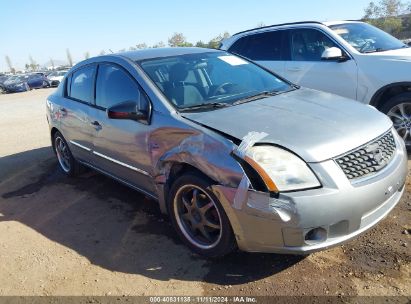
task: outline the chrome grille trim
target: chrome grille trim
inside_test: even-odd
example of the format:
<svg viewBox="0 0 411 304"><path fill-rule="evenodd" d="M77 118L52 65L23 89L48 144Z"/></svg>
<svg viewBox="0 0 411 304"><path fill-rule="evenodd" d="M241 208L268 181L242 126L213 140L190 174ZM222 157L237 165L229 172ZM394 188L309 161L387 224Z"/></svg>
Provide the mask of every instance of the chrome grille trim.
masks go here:
<svg viewBox="0 0 411 304"><path fill-rule="evenodd" d="M337 164L343 171L348 179L351 181L376 174L384 168L391 162L396 150L396 142L391 130L388 131L388 132L368 143L335 159L334 159Z"/></svg>

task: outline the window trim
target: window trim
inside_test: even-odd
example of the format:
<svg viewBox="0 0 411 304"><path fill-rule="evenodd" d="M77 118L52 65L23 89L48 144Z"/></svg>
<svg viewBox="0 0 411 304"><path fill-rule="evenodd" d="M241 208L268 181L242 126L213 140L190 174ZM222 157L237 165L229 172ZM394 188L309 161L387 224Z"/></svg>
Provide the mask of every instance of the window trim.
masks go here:
<svg viewBox="0 0 411 304"><path fill-rule="evenodd" d="M71 92L72 80L73 74L80 70L84 68L90 67L94 67L94 69L92 77L92 88L95 88L95 83L96 77L97 67L96 63L90 63L92 64L83 65L77 68L72 71L70 71L70 73L67 77L67 79L65 83L65 92L64 97L71 100L87 105L92 105L95 101L95 97L92 93L91 96L91 103L86 101L75 98L71 96ZM68 88L68 80L70 80L70 85Z"/></svg>
<svg viewBox="0 0 411 304"><path fill-rule="evenodd" d="M136 121L136 122L147 125L151 125L152 114L153 110L153 104L151 100L146 92L135 77L125 68L122 66L120 64L108 61L102 61L96 63L97 67L96 66L96 71L94 79L94 96L93 100L94 100L93 104L88 104L93 108L106 112L107 112L107 108L105 108L96 104L97 82L98 73L101 65L109 65L115 66L124 71L128 76L137 86L140 92L140 94L144 95L144 96L148 102L148 118L146 123L143 121Z"/></svg>
<svg viewBox="0 0 411 304"><path fill-rule="evenodd" d="M227 50L227 52L243 57L245 56L235 52L231 52L231 48L238 42L243 39L250 39L255 36L260 35L276 32L279 32L281 35L281 40L280 44L281 44L280 58L279 60L269 59L261 60L263 59L251 59L249 60L258 61L276 61L274 62L288 61L290 57L291 52L290 50L289 33L289 29L287 28L281 28L283 29L278 29L261 31L256 33L253 33L239 37ZM245 48L242 46L241 51Z"/></svg>
<svg viewBox="0 0 411 304"><path fill-rule="evenodd" d="M304 29L310 29L319 31L325 35L341 49L349 58L350 61L354 59L350 52L349 52L345 46L340 43L333 37L328 33L321 28L309 26L291 26L293 27L280 28L270 29L257 32L251 33L241 36L236 40L232 44L227 50L227 52L234 54L241 57L245 58L243 55L230 51L231 47L238 41L243 38L253 36L264 33L278 31L283 31L283 44L286 40L288 43L288 54L286 54L286 50L283 50L282 54L283 60L275 60L277 61L290 62L288 61L295 62L291 58L291 31L295 30ZM273 60L266 60L269 61L275 61ZM323 62L321 61L314 61L317 62Z"/></svg>
<svg viewBox="0 0 411 304"><path fill-rule="evenodd" d="M124 71L133 82L135 83L141 94L145 95L146 98L149 103L149 108L151 112L152 110L152 104L151 99L150 99L145 91L135 77L126 69L122 66L116 63L106 61L102 61L97 63L98 66L96 70L96 73L94 81L94 100L93 107L94 107L100 110L106 111L108 109L101 106L97 105L96 101L97 85L97 79L99 72L98 74L101 65L109 65L118 67L119 69Z"/></svg>
<svg viewBox="0 0 411 304"><path fill-rule="evenodd" d="M327 32L320 28L307 26L303 26L305 27L297 27L289 28L288 35L289 47L290 45L289 52L289 61L292 62L299 62L297 61L292 60L292 56L291 52L292 44L291 37L292 39L291 31L303 29L317 30L323 34L339 47L349 58L348 60L352 60L353 58L350 52L333 37L327 33ZM331 62L329 61L325 61L319 60L321 61L304 61L307 62ZM305 62L303 61L298 61L301 62Z"/></svg>
<svg viewBox="0 0 411 304"><path fill-rule="evenodd" d="M96 104L96 85L98 73L99 66L104 64L117 66L128 74L132 81L134 81L142 94L144 95L148 102L149 106L149 116L146 124L142 120L140 123L149 125L151 124L152 114L154 108L151 100L146 92L135 77L126 69L122 66L120 64L108 61L101 61L99 62L95 62L83 65L76 68L68 72L67 75L64 86L64 97L71 100L88 106L95 109L101 110L106 112L107 109ZM73 74L80 70L89 66L93 66L94 68L92 85L93 89L92 96L92 101L91 103L71 97L71 87Z"/></svg>

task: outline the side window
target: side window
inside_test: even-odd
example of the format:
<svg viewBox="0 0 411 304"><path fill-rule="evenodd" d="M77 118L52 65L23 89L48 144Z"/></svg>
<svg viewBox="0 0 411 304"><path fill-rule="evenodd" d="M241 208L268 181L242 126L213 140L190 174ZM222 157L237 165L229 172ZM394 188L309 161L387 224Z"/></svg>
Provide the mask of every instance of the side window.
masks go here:
<svg viewBox="0 0 411 304"><path fill-rule="evenodd" d="M148 101L145 95L141 91L137 83L123 70L121 68L114 65L104 64L100 64L98 72L96 86L96 105L97 105L103 108L108 108L116 104L127 101L136 101L139 109L144 110L148 108Z"/></svg>
<svg viewBox="0 0 411 304"><path fill-rule="evenodd" d="M286 47L283 42L284 31L279 30L277 31L265 32L247 36L240 39L229 49L230 52L238 54L250 59L251 60L255 60L278 61L283 60L282 54Z"/></svg>
<svg viewBox="0 0 411 304"><path fill-rule="evenodd" d="M95 66L87 66L78 70L72 74L69 93L69 97L88 103L92 103L93 99L93 82L94 78Z"/></svg>
<svg viewBox="0 0 411 304"><path fill-rule="evenodd" d="M336 44L328 37L323 33L317 30L313 29L297 29L291 31L290 35L291 43L291 61L321 61L321 56L325 50L331 47L336 47Z"/></svg>

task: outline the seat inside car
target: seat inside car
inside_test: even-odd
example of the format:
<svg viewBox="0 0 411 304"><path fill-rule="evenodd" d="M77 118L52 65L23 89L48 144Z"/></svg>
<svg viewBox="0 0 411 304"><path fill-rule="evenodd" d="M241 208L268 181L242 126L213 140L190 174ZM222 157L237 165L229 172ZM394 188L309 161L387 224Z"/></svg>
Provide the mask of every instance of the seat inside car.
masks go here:
<svg viewBox="0 0 411 304"><path fill-rule="evenodd" d="M204 99L199 90L193 85L185 82L188 75L188 71L186 67L183 63L178 63L170 67L169 73L169 82L166 87L167 95L171 97L171 101L178 106L182 106L187 105L201 101Z"/></svg>

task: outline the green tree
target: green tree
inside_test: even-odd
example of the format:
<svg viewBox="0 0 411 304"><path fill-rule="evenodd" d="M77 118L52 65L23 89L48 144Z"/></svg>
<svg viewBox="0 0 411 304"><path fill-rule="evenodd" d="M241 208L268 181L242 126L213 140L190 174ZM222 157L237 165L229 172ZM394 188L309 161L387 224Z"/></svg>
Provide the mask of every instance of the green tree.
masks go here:
<svg viewBox="0 0 411 304"><path fill-rule="evenodd" d="M223 32L225 33L221 34L214 38L210 40L207 47L209 48L218 49L220 46L221 42L225 39L229 38L230 36L231 35L227 32Z"/></svg>
<svg viewBox="0 0 411 304"><path fill-rule="evenodd" d="M371 1L365 10L365 14L363 18L365 21L395 36L399 36L403 29L403 20L399 16L405 12L406 5L403 1L399 0L381 0L377 3Z"/></svg>
<svg viewBox="0 0 411 304"><path fill-rule="evenodd" d="M161 48L165 47L165 45L163 41L161 41L157 43L152 46L152 48Z"/></svg>
<svg viewBox="0 0 411 304"><path fill-rule="evenodd" d="M147 44L145 43L140 43L135 45L136 49L144 49L148 48Z"/></svg>
<svg viewBox="0 0 411 304"><path fill-rule="evenodd" d="M208 44L207 44L200 40L201 41L198 41L195 45L196 47L207 48L208 46Z"/></svg>
<svg viewBox="0 0 411 304"><path fill-rule="evenodd" d="M174 33L172 37L168 39L168 43L170 47L189 47L193 46L191 43L187 42L185 36L181 33Z"/></svg>

